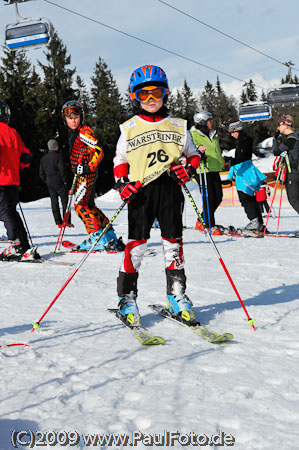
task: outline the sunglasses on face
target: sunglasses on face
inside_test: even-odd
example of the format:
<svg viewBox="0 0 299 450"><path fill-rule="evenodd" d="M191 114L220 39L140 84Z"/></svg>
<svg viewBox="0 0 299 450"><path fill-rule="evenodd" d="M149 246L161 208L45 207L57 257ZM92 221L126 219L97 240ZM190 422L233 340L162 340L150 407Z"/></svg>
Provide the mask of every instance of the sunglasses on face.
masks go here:
<svg viewBox="0 0 299 450"><path fill-rule="evenodd" d="M75 106L70 106L72 107L66 107L63 112L65 116L70 116L71 114L80 115L81 111L79 107Z"/></svg>
<svg viewBox="0 0 299 450"><path fill-rule="evenodd" d="M132 94L130 94L132 99L135 99L140 102L146 102L151 98L152 98L157 101L158 101L163 98L164 98L165 95L169 93L169 89L167 89L163 87L158 87L148 90L144 89L140 89L136 91Z"/></svg>

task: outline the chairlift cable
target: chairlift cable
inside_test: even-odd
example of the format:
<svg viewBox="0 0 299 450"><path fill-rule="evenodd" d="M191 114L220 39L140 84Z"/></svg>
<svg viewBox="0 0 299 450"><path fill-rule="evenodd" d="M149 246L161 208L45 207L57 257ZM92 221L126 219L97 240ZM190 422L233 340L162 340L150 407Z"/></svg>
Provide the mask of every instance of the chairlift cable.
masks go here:
<svg viewBox="0 0 299 450"><path fill-rule="evenodd" d="M187 57L173 51L152 43L148 41L116 28L82 14L65 7L57 4L49 0L42 0L57 7L76 15L85 19L103 26L119 33L122 34L151 46L171 54L180 58L201 66L218 73L246 84L244 80L215 68L199 62L199 61ZM260 86L255 84L255 86L261 89L265 89Z"/></svg>
<svg viewBox="0 0 299 450"><path fill-rule="evenodd" d="M247 44L236 38L216 28L197 18L177 8L162 0L156 0L159 2L169 7L170 8L175 10L182 14L211 29L242 45L276 62L282 65L289 67L289 63L285 63L263 52L252 46ZM293 67L293 70L299 71L299 69L297 69Z"/></svg>

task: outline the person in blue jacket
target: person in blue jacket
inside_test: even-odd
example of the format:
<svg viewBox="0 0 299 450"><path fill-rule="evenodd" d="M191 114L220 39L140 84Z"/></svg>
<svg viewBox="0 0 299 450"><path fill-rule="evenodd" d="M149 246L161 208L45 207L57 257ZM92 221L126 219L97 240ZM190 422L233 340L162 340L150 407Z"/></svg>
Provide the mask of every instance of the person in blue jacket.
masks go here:
<svg viewBox="0 0 299 450"><path fill-rule="evenodd" d="M244 132L242 123L240 121L229 124L228 131L235 140L236 138L236 148L234 158L229 158L231 165L228 175L228 179L231 180L235 179L239 200L244 209L247 216L250 221L245 228L247 230L261 232L264 230L263 220L259 206L256 200L255 192L259 189L262 183L267 177L254 166L251 160L252 156L252 151L253 141L251 137Z"/></svg>

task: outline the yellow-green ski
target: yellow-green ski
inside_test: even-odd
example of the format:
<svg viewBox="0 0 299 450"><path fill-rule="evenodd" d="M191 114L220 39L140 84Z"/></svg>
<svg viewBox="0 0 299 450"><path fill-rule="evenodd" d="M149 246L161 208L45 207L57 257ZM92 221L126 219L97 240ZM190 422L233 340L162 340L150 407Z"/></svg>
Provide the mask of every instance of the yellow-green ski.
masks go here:
<svg viewBox="0 0 299 450"><path fill-rule="evenodd" d="M197 322L197 324L189 325L185 322L181 320L180 316L170 312L167 308L159 304L155 304L153 305L148 305L152 310L162 316L180 324L188 328L195 333L206 340L212 343L222 343L230 341L234 336L230 333L225 333L221 334L211 330L206 327L201 325Z"/></svg>
<svg viewBox="0 0 299 450"><path fill-rule="evenodd" d="M146 328L140 325L138 326L130 326L123 320L123 316L120 314L118 309L108 309L109 312L114 315L117 319L121 321L124 326L126 326L140 343L147 346L150 345L157 345L164 344L165 340L161 337L157 336L153 336Z"/></svg>

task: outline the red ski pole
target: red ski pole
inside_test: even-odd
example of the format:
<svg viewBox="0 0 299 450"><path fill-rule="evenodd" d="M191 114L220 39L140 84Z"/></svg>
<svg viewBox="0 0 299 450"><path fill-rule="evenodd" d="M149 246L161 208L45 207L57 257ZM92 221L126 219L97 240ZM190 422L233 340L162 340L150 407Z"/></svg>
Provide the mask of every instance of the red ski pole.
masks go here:
<svg viewBox="0 0 299 450"><path fill-rule="evenodd" d="M72 201L74 193L76 188L76 184L78 176L78 174L77 173L74 177L72 185L69 194L68 202L65 214L63 220L62 226L61 226L57 241L55 247L53 254L54 255L56 254L55 253L60 251L60 246L61 248L62 241L69 218L70 214ZM78 163L81 164L83 158L81 155L78 159Z"/></svg>
<svg viewBox="0 0 299 450"><path fill-rule="evenodd" d="M280 198L279 207L278 217L277 228L277 236L279 232L280 215L281 213L281 208L283 192L284 179L285 179L286 164L283 164L282 171L282 180L280 180L281 186Z"/></svg>
<svg viewBox="0 0 299 450"><path fill-rule="evenodd" d="M207 233L207 234L220 263L224 270L224 271L228 278L239 301L246 315L248 320L248 324L250 324L255 331L256 331L255 327L253 323L254 320L250 317L246 308L242 300L234 283L218 250L214 242L210 233ZM198 209L194 200L190 192L184 184L183 187L199 219L204 226L204 222L201 214Z"/></svg>
<svg viewBox="0 0 299 450"><path fill-rule="evenodd" d="M266 234L267 226L269 219L273 204L276 194L278 186L279 178L280 180L280 175L282 170L282 166L280 165L278 173L276 180L274 191L272 199L268 213L265 226L264 228L263 235L265 235Z"/></svg>
<svg viewBox="0 0 299 450"><path fill-rule="evenodd" d="M126 201L124 201L107 224L95 241L91 247L78 264L69 277L65 282L61 288L47 308L38 321L33 323L33 327L31 333L35 331L36 328L40 328L40 324L45 316L49 311L57 300L61 294L68 285L90 254L103 235L104 235L119 214L126 204ZM140 184L138 187L141 187L141 182ZM136 182L136 186L137 184L139 182Z"/></svg>

